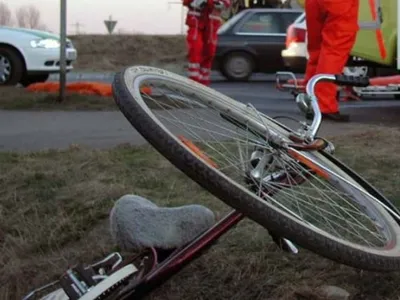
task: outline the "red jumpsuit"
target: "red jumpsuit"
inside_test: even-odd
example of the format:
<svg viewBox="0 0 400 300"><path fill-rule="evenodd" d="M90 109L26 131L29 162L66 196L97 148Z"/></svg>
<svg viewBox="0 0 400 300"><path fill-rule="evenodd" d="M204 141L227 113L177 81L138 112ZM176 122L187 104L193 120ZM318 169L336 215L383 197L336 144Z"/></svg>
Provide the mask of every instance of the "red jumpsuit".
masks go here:
<svg viewBox="0 0 400 300"><path fill-rule="evenodd" d="M202 54L204 35L204 30L207 22L206 18L206 14L205 10L195 9L190 6L193 0L183 0L183 5L188 7L188 12L186 18L186 24L188 27L187 37L186 40L188 52L188 77L194 81L201 82L200 70L200 66L202 58Z"/></svg>
<svg viewBox="0 0 400 300"><path fill-rule="evenodd" d="M356 40L357 32L359 29L358 20L359 0L306 0L305 6L308 44L309 59L307 65L305 77L306 83L314 75L323 73L334 74L341 74L347 62L348 58ZM339 112L338 103L336 97L337 88L335 84L329 83L319 83L316 89L316 95L319 101L319 106L323 114L330 114Z"/></svg>
<svg viewBox="0 0 400 300"><path fill-rule="evenodd" d="M201 9L193 9L190 5L193 0L183 0L183 5L188 6L188 11L186 19L186 24L188 27L187 39L188 57L188 78L209 86L211 69L215 53L217 42L217 32L221 24L220 14L222 7L218 9L213 0L205 0L205 6ZM220 0L219 2L223 5L230 6L230 0Z"/></svg>
<svg viewBox="0 0 400 300"><path fill-rule="evenodd" d="M208 86L210 84L210 80L211 70L216 51L217 44L218 40L218 35L217 33L222 23L221 14L222 11L230 6L230 0L219 0L217 5L214 1L208 1L207 12L207 23L204 34L204 38L202 55L201 68L200 72L201 74L201 81L203 84Z"/></svg>

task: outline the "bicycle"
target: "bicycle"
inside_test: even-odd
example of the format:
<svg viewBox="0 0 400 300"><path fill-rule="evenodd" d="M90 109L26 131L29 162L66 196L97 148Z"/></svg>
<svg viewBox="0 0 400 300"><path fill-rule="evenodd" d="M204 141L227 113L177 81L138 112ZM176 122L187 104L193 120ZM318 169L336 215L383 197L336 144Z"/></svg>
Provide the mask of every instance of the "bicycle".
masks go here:
<svg viewBox="0 0 400 300"><path fill-rule="evenodd" d="M233 209L229 214L188 243L166 253L151 246L135 256L123 258L119 253L114 253L102 261L88 266L78 265L68 270L59 281L52 283L61 285L59 292L61 299L140 299L180 270L210 247L216 240L246 217L266 228L271 234L275 242L291 253L297 253L299 246L331 260L356 268L374 271L396 271L400 269L400 214L398 209L375 188L334 156L334 144L317 136L322 119L314 92L315 87L319 82L328 81L343 85L368 86L368 77L362 78L326 74L314 76L306 86L307 96L300 101L302 110L312 110L314 117L311 123L301 122L297 131L258 111L250 104L246 105L184 77L161 69L144 66L132 66L116 74L113 83L113 92L115 101L122 113L134 128L163 156L189 177ZM186 130L169 129L162 121L173 122L179 125L187 125L185 121L191 121ZM40 291L47 289L48 285L29 294L23 299L30 299ZM223 122L225 127L213 122L213 118ZM238 156L227 158L222 151ZM331 216L335 224L325 224ZM338 206L334 202L336 198L341 201ZM318 191L318 184L324 188ZM210 140L202 140L205 135ZM315 219L309 217L316 213ZM302 197L307 197L308 204Z"/></svg>

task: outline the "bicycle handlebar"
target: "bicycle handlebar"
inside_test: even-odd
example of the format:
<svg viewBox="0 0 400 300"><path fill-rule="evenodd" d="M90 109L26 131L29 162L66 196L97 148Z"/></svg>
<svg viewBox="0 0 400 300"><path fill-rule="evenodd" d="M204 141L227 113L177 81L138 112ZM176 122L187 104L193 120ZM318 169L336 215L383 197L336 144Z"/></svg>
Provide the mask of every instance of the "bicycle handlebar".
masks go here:
<svg viewBox="0 0 400 300"><path fill-rule="evenodd" d="M337 74L338 75L328 74L319 74L312 77L308 82L306 88L306 94L310 97L311 101L312 108L314 113L314 118L307 135L308 138L313 139L317 133L319 129L322 119L321 111L320 111L317 99L315 95L315 88L318 83L323 81L327 82L331 82L340 85L346 85L360 87L367 87L370 83L369 78L367 77L352 76Z"/></svg>

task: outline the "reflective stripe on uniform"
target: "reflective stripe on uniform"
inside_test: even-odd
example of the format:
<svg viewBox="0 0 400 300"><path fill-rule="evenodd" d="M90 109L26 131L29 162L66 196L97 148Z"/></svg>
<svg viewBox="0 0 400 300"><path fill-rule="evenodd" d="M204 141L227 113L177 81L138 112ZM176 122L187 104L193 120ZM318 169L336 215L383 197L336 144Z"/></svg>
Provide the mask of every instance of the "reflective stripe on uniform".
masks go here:
<svg viewBox="0 0 400 300"><path fill-rule="evenodd" d="M201 83L206 85L207 87L210 83L210 77L208 76L200 76L199 80Z"/></svg>
<svg viewBox="0 0 400 300"><path fill-rule="evenodd" d="M207 68L202 68L201 70L201 74L200 76L201 80L205 81L209 81L210 80L210 76L211 70Z"/></svg>
<svg viewBox="0 0 400 300"><path fill-rule="evenodd" d="M200 68L200 64L198 63L188 63L188 68L192 68L195 69Z"/></svg>
<svg viewBox="0 0 400 300"><path fill-rule="evenodd" d="M190 11L189 10L188 15L198 16L201 16L200 12L194 11Z"/></svg>

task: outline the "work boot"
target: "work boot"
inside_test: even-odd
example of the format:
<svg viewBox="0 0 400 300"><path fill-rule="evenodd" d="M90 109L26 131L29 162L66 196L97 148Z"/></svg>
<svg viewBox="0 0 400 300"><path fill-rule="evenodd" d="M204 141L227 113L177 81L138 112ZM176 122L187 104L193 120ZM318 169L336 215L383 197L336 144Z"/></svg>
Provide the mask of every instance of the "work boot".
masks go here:
<svg viewBox="0 0 400 300"><path fill-rule="evenodd" d="M350 120L350 116L346 114L342 114L339 112L335 112L337 113L330 113L328 114L322 113L322 119L327 119L339 122L349 122Z"/></svg>
<svg viewBox="0 0 400 300"><path fill-rule="evenodd" d="M350 116L346 114L342 114L339 112L335 112L337 113L321 113L322 117L322 120L330 120L340 122L349 122L350 120ZM306 114L306 118L309 120L313 120L314 116L314 112L310 112Z"/></svg>

